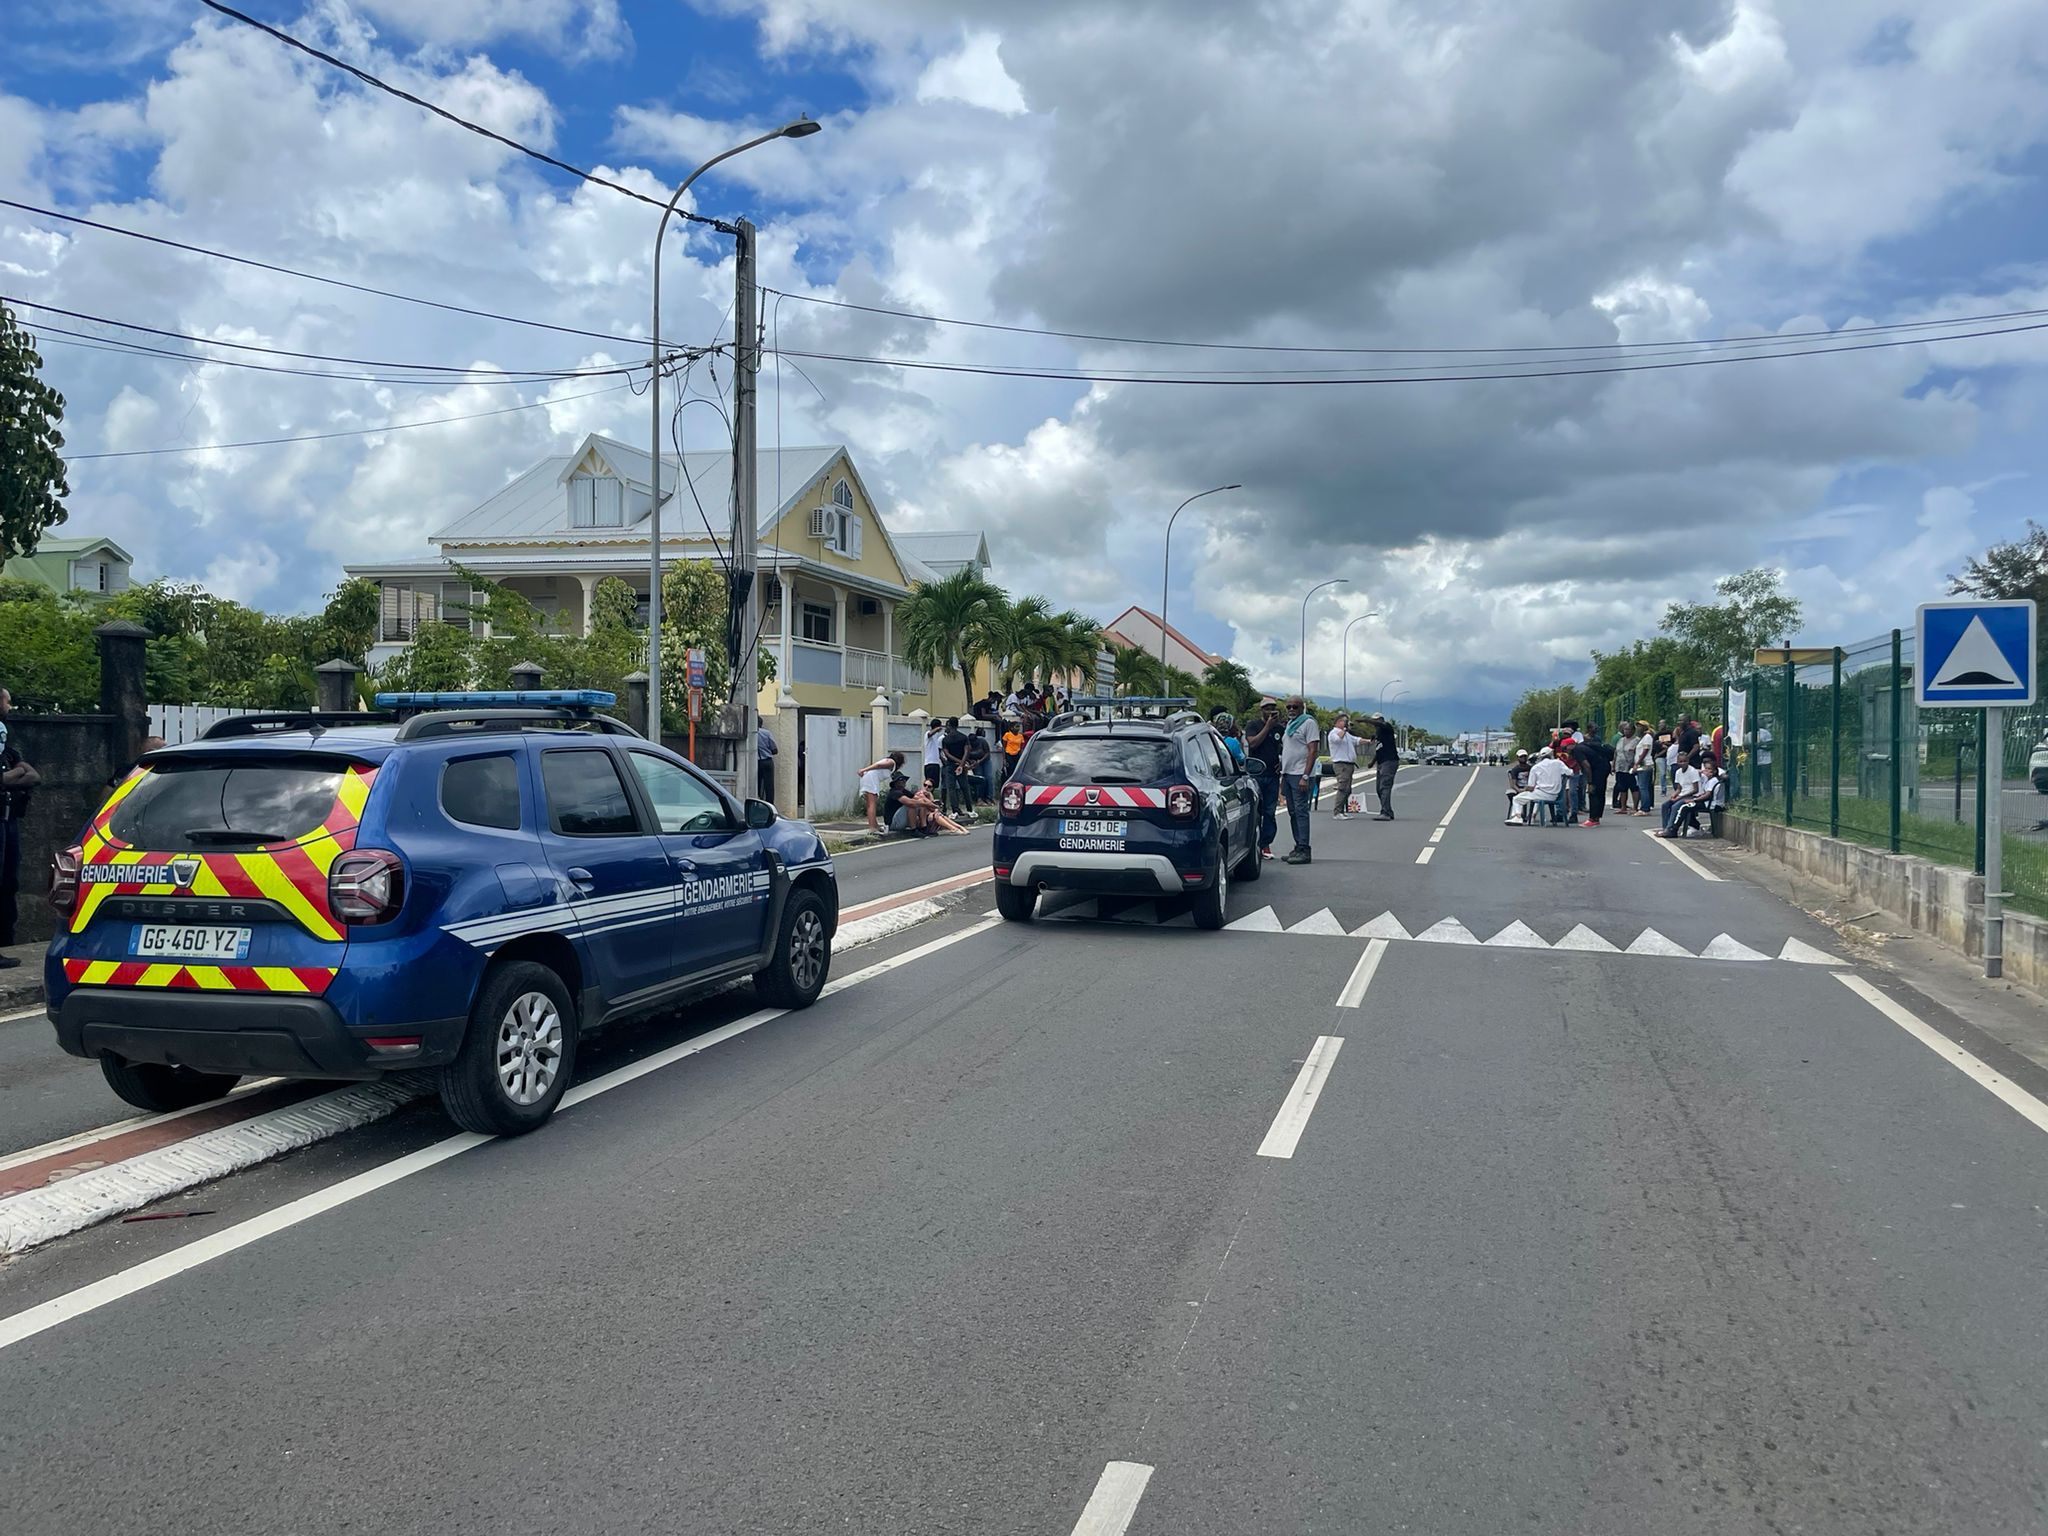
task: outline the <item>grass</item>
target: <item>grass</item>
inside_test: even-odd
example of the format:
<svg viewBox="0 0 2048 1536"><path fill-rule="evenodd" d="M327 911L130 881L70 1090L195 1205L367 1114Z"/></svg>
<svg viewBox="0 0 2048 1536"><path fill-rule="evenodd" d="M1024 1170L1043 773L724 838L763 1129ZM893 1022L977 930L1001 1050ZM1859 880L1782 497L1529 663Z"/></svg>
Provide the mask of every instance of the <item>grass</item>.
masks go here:
<svg viewBox="0 0 2048 1536"><path fill-rule="evenodd" d="M2009 833L2003 837L2003 884L2011 892L2010 907L2048 918L2048 844ZM1973 821L1957 822L1902 814L1900 851L1968 870L1975 867L1976 835ZM1888 802L1844 795L1840 802L1839 836L1844 840L1879 848L1890 847L1890 812ZM1824 833L1829 832L1829 803L1823 798L1803 797L1794 800L1791 825ZM1737 802L1730 812L1772 822L1783 822L1782 800L1775 800L1766 806Z"/></svg>

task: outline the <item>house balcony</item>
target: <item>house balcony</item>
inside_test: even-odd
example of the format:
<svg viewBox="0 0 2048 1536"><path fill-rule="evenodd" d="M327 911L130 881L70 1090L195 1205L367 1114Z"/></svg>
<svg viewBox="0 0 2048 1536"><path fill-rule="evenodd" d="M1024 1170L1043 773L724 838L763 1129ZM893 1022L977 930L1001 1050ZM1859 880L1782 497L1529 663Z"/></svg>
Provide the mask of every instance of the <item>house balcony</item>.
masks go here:
<svg viewBox="0 0 2048 1536"><path fill-rule="evenodd" d="M882 690L920 697L929 693L929 679L898 658L879 651L850 646L842 647L798 640L792 642L791 664L785 668L779 641L764 640L761 648L776 658L777 677L790 683L871 691Z"/></svg>

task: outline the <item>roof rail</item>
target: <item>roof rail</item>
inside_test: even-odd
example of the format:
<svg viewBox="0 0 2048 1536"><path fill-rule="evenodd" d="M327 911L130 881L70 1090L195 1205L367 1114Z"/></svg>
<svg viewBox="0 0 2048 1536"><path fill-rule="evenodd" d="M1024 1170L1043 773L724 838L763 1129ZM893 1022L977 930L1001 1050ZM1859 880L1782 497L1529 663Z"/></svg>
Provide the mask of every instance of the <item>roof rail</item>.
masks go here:
<svg viewBox="0 0 2048 1536"><path fill-rule="evenodd" d="M426 711L408 717L398 729L396 741L405 742L442 736L536 729L573 730L587 727L598 733L639 737L641 733L623 721L574 707L546 708L485 708Z"/></svg>
<svg viewBox="0 0 2048 1536"><path fill-rule="evenodd" d="M339 725L364 724L388 725L394 722L394 717L386 712L330 711L312 711L254 713L228 717L211 724L197 739L203 741L222 740L292 730L309 730L316 734Z"/></svg>
<svg viewBox="0 0 2048 1536"><path fill-rule="evenodd" d="M1167 715L1164 723L1170 724L1203 723L1204 718L1196 709L1181 709Z"/></svg>

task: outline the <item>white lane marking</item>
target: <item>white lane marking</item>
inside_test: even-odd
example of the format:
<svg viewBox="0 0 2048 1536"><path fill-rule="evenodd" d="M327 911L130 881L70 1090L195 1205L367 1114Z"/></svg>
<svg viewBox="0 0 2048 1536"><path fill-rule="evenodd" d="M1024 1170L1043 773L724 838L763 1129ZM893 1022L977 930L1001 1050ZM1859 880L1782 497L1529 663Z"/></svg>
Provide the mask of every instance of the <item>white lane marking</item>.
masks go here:
<svg viewBox="0 0 2048 1536"><path fill-rule="evenodd" d="M1561 950L1571 950L1593 952L1618 953L1619 947L1582 923L1574 926L1554 947Z"/></svg>
<svg viewBox="0 0 2048 1536"><path fill-rule="evenodd" d="M1224 931L1281 932L1282 927L1274 910L1268 906L1228 923Z"/></svg>
<svg viewBox="0 0 2048 1536"><path fill-rule="evenodd" d="M0 1014L0 1023L9 1023L34 1018L46 1017L46 1009L40 1005L23 1011L4 1014Z"/></svg>
<svg viewBox="0 0 2048 1536"><path fill-rule="evenodd" d="M1722 877L1705 867L1679 847L1676 840L1663 838L1654 830L1645 828L1645 835L1650 837L1683 865L1704 880L1715 883L1724 883Z"/></svg>
<svg viewBox="0 0 2048 1536"><path fill-rule="evenodd" d="M1374 939L1369 942L1338 997L1336 1006L1344 1008L1358 1008L1390 943L1385 939Z"/></svg>
<svg viewBox="0 0 2048 1536"><path fill-rule="evenodd" d="M1463 787L1455 798L1439 824L1446 829L1450 824L1477 781L1480 773L1480 767L1475 765L1472 773Z"/></svg>
<svg viewBox="0 0 2048 1536"><path fill-rule="evenodd" d="M842 922L834 932L831 946L834 953L877 941L894 933L906 930L941 914L944 909L937 900L917 900L849 921Z"/></svg>
<svg viewBox="0 0 2048 1536"><path fill-rule="evenodd" d="M316 1217L495 1139L466 1131L208 1236L0 1320L0 1350ZM580 1085L564 1095L564 1103L581 1102L782 1015L780 1010L762 1010L689 1042ZM991 917L830 983L824 993L838 992L993 928L1001 919Z"/></svg>
<svg viewBox="0 0 2048 1536"><path fill-rule="evenodd" d="M1292 1157L1343 1042L1341 1037L1321 1036L1305 1060L1289 1095L1257 1151L1258 1156L1285 1159Z"/></svg>
<svg viewBox="0 0 2048 1536"><path fill-rule="evenodd" d="M16 1254L162 1198L383 1119L424 1094L426 1085L416 1080L395 1078L353 1085L185 1139L167 1146L0 1200L0 1255Z"/></svg>
<svg viewBox="0 0 2048 1536"><path fill-rule="evenodd" d="M1330 909L1325 907L1286 929L1288 933L1342 936L1346 934L1345 928Z"/></svg>
<svg viewBox="0 0 2048 1536"><path fill-rule="evenodd" d="M258 1093L284 1080L276 1077L261 1077L239 1084L229 1095L197 1106L162 1113L139 1115L47 1142L0 1158L0 1172L50 1156L84 1147L131 1132L195 1115Z"/></svg>
<svg viewBox="0 0 2048 1536"><path fill-rule="evenodd" d="M1801 964L1835 966L1847 964L1843 959L1793 937L1788 937L1778 957L1782 961Z"/></svg>
<svg viewBox="0 0 2048 1536"><path fill-rule="evenodd" d="M943 894L955 889L964 889L992 879L992 872L988 868L965 872L853 904L841 914L843 920L865 915L889 903L901 902L936 893Z"/></svg>
<svg viewBox="0 0 2048 1536"><path fill-rule="evenodd" d="M1376 918L1352 932L1351 936L1372 939L1397 939L1408 940L1411 936L1403 924L1389 911L1385 911Z"/></svg>
<svg viewBox="0 0 2048 1536"><path fill-rule="evenodd" d="M2031 1122L2038 1129L2048 1132L2048 1104L2016 1085L1968 1051L1927 1024L1865 980L1853 975L1837 973L1834 978L1873 1006L1903 1030Z"/></svg>
<svg viewBox="0 0 2048 1536"><path fill-rule="evenodd" d="M1446 826L1440 825L1432 830L1428 837L1427 842L1431 844L1440 843L1447 830Z"/></svg>
<svg viewBox="0 0 2048 1536"><path fill-rule="evenodd" d="M1487 946L1498 947L1533 948L1546 949L1550 947L1547 942L1520 920L1516 920L1484 942Z"/></svg>
<svg viewBox="0 0 2048 1536"><path fill-rule="evenodd" d="M1073 1531L1073 1536L1122 1536L1129 1526L1154 1469L1144 1464L1111 1461L1105 1468Z"/></svg>
<svg viewBox="0 0 2048 1536"><path fill-rule="evenodd" d="M1646 928L1627 946L1626 953L1638 955L1692 956L1692 952L1672 941L1653 928Z"/></svg>
<svg viewBox="0 0 2048 1536"><path fill-rule="evenodd" d="M1476 945L1480 942L1456 917L1447 917L1414 936L1420 942L1468 945Z"/></svg>
<svg viewBox="0 0 2048 1536"><path fill-rule="evenodd" d="M1423 847L1416 857L1415 863L1419 865L1426 865L1430 863L1436 850L1435 845Z"/></svg>
<svg viewBox="0 0 2048 1536"><path fill-rule="evenodd" d="M1768 956L1734 939L1726 933L1720 933L1699 952L1702 958L1749 962L1768 962Z"/></svg>

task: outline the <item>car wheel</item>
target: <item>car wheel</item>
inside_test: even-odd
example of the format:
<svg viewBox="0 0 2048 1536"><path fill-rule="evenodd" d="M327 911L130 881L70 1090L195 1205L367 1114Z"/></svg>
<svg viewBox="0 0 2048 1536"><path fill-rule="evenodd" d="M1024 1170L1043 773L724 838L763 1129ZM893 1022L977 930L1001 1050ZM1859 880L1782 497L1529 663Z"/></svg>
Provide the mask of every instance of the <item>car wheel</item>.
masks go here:
<svg viewBox="0 0 2048 1536"><path fill-rule="evenodd" d="M1026 923L1033 921L1037 900L1036 887L1014 885L1003 882L996 885L996 906L1001 917L1011 922Z"/></svg>
<svg viewBox="0 0 2048 1536"><path fill-rule="evenodd" d="M818 998L828 978L831 955L830 938L823 902L811 891L794 890L786 902L771 964L753 976L758 997L769 1006L790 1009L806 1008Z"/></svg>
<svg viewBox="0 0 2048 1536"><path fill-rule="evenodd" d="M1220 847L1214 879L1208 889L1197 892L1193 899L1192 911L1196 927L1205 930L1218 930L1225 924L1230 865L1230 857L1226 846Z"/></svg>
<svg viewBox="0 0 2048 1536"><path fill-rule="evenodd" d="M1263 864L1255 838L1249 840L1247 856L1232 873L1234 879L1242 883L1254 883L1261 877Z"/></svg>
<svg viewBox="0 0 2048 1536"><path fill-rule="evenodd" d="M134 1063L113 1055L102 1055L99 1059L106 1082L119 1097L132 1106L157 1113L187 1108L224 1097L240 1081L237 1075L203 1073L185 1067L151 1063Z"/></svg>
<svg viewBox="0 0 2048 1536"><path fill-rule="evenodd" d="M579 1031L569 990L554 970L534 962L513 962L490 972L479 992L456 1060L442 1071L440 1092L447 1115L462 1129L486 1135L516 1135L538 1128L553 1112L570 1082Z"/></svg>

